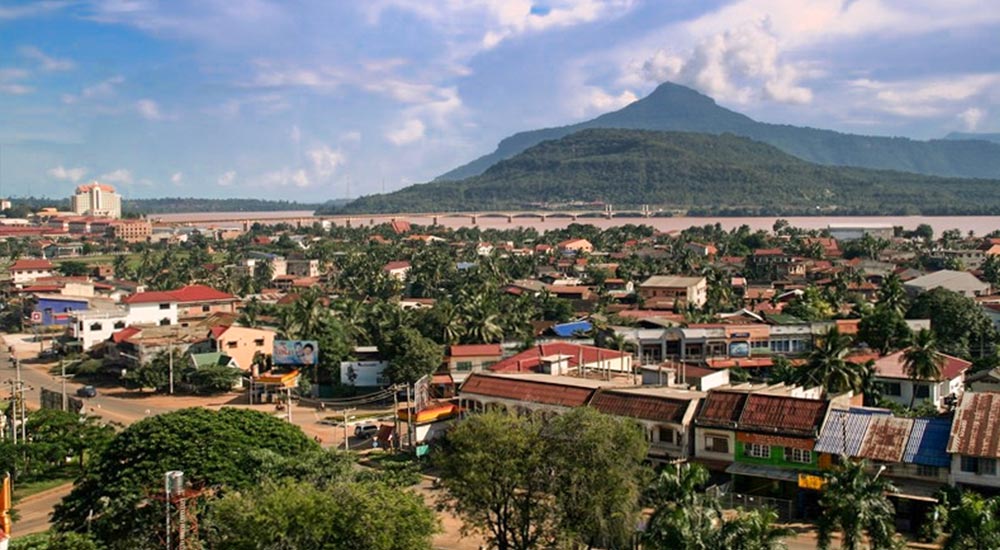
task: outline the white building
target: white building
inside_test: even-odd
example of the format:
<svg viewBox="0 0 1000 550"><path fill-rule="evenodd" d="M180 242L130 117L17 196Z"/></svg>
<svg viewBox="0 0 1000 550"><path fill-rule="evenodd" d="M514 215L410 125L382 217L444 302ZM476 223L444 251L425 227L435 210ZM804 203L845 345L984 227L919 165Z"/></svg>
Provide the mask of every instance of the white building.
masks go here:
<svg viewBox="0 0 1000 550"><path fill-rule="evenodd" d="M75 194L71 199L71 210L77 214L100 217L121 218L121 198L112 186L95 182L78 186Z"/></svg>
<svg viewBox="0 0 1000 550"><path fill-rule="evenodd" d="M1000 393L970 393L963 396L956 410L947 449L952 456L951 473L952 483L961 486L974 486L1000 488L1000 472L997 468L997 462L1000 456Z"/></svg>
<svg viewBox="0 0 1000 550"><path fill-rule="evenodd" d="M943 409L948 396L959 396L964 392L965 373L971 366L970 362L951 356L942 354L943 361L940 380L921 380L914 382L908 375L904 366L904 351L899 351L874 361L875 372L874 381L880 385L883 397L900 405L909 406L911 402L916 406L925 401L930 401L939 409Z"/></svg>
<svg viewBox="0 0 1000 550"><path fill-rule="evenodd" d="M828 224L828 230L831 236L838 241L842 241L857 240L862 238L866 235L870 235L874 238L879 239L892 239L894 235L894 227L890 224Z"/></svg>

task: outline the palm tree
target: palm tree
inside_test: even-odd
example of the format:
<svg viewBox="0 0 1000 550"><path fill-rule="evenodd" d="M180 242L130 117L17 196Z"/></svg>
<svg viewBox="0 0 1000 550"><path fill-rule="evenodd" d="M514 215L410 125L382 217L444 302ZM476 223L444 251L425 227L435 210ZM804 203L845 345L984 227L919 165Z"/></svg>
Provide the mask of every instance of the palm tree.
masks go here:
<svg viewBox="0 0 1000 550"><path fill-rule="evenodd" d="M791 528L777 526L778 514L772 510L767 508L750 511L742 512L722 524L720 533L721 543L719 547L728 550L783 550L787 548L783 540L795 533Z"/></svg>
<svg viewBox="0 0 1000 550"><path fill-rule="evenodd" d="M854 462L844 457L841 466L829 475L819 502L821 511L818 523L818 545L821 550L829 549L834 531L841 531L841 548L848 550L859 550L866 532L871 549L890 549L896 546L894 519L895 509L886 495L897 490L888 480L880 477L881 471L873 476L867 472L867 461Z"/></svg>
<svg viewBox="0 0 1000 550"><path fill-rule="evenodd" d="M886 307L900 315L905 314L907 307L907 296L901 280L898 275L894 273L890 273L882 282L878 294L878 305Z"/></svg>
<svg viewBox="0 0 1000 550"><path fill-rule="evenodd" d="M864 370L863 366L846 359L851 350L852 341L850 336L841 334L835 325L825 335L818 339L816 348L810 353L807 364L797 369L795 379L796 383L805 387L822 386L827 393L834 394L850 391L857 393L862 391L864 384Z"/></svg>
<svg viewBox="0 0 1000 550"><path fill-rule="evenodd" d="M945 358L938 350L936 340L932 331L923 327L913 335L908 347L903 354L903 367L907 374L913 382L914 390L911 395L910 408L913 408L916 392L916 384L917 380L938 381L941 377L941 372Z"/></svg>
<svg viewBox="0 0 1000 550"><path fill-rule="evenodd" d="M947 509L947 527L948 535L942 550L984 550L1000 548L1000 499L994 498L987 499L977 493L971 492L964 492L961 496L959 502Z"/></svg>

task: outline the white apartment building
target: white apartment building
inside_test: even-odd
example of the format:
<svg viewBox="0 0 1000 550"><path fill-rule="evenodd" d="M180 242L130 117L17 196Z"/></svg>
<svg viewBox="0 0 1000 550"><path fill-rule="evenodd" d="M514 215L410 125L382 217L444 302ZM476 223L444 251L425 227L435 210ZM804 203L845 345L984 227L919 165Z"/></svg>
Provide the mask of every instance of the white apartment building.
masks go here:
<svg viewBox="0 0 1000 550"><path fill-rule="evenodd" d="M98 217L121 218L121 196L116 193L114 187L106 184L102 184L95 181L88 184L77 186L75 195L71 197L71 210L77 214Z"/></svg>

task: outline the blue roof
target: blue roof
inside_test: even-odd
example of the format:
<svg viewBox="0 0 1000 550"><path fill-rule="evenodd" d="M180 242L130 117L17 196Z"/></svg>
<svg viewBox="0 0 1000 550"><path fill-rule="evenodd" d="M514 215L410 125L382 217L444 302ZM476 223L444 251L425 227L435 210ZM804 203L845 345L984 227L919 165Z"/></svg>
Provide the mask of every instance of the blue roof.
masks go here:
<svg viewBox="0 0 1000 550"><path fill-rule="evenodd" d="M916 418L903 455L903 462L927 466L946 467L950 466L952 460L946 450L951 428L951 421L947 418L933 418Z"/></svg>
<svg viewBox="0 0 1000 550"><path fill-rule="evenodd" d="M813 449L818 452L854 457L858 455L872 417L876 415L890 415L888 410L853 408L849 410L832 409Z"/></svg>
<svg viewBox="0 0 1000 550"><path fill-rule="evenodd" d="M591 322L582 320L573 322L555 325L551 328L557 336L567 338L575 336L581 332L585 333L590 331L592 327Z"/></svg>

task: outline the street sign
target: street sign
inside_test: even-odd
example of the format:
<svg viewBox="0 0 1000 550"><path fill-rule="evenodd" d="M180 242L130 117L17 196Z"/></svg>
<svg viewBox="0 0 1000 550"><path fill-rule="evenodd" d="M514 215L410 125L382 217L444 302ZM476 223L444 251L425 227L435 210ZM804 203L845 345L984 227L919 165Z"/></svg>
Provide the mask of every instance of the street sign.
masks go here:
<svg viewBox="0 0 1000 550"><path fill-rule="evenodd" d="M33 311L31 314L31 322L34 323L41 323L42 321L42 313L38 311Z"/></svg>

